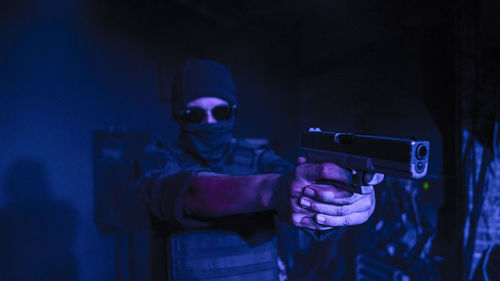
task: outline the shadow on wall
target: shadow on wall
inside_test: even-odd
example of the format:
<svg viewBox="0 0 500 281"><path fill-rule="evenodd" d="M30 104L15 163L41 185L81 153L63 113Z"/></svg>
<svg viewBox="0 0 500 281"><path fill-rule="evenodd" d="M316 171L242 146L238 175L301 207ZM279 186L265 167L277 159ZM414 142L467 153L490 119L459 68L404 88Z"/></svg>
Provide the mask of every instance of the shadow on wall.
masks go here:
<svg viewBox="0 0 500 281"><path fill-rule="evenodd" d="M0 211L0 280L77 280L77 262L71 248L76 234L76 212L69 204L51 197L45 166L40 161L30 158L23 158L14 162L7 171L5 175L5 181L2 188L8 202Z"/></svg>

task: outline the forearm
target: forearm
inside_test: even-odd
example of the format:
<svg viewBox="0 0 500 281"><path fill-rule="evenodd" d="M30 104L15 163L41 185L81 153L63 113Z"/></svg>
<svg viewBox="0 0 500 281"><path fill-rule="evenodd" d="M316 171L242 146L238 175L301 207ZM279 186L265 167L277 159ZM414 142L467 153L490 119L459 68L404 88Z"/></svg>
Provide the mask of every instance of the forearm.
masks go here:
<svg viewBox="0 0 500 281"><path fill-rule="evenodd" d="M279 183L280 174L267 174L243 176L233 176L204 172L200 172L194 176L186 193L183 199L183 207L185 212L191 215L206 217L217 217L245 213L249 213L270 210L275 208L273 197L277 191Z"/></svg>

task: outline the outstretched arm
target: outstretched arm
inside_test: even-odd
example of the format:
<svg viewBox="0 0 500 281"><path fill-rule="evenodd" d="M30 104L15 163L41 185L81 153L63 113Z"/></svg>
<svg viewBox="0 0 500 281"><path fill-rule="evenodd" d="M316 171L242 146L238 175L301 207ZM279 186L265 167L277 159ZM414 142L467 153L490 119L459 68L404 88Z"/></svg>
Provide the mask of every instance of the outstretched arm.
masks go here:
<svg viewBox="0 0 500 281"><path fill-rule="evenodd" d="M279 181L282 175L278 174L269 174L242 176L231 176L207 172L199 172L194 176L188 189L183 199L184 210L189 214L201 217L217 217L245 213L249 213L270 210L275 208L272 198L277 191L279 185Z"/></svg>
<svg viewBox="0 0 500 281"><path fill-rule="evenodd" d="M292 173L283 175L277 174L268 174L244 176L230 176L206 172L199 172L193 178L183 199L183 208L187 214L199 217L216 217L236 214L256 212L275 209L285 214L289 222L296 226L320 230L326 230L336 226L352 225L364 223L373 212L375 204L374 193L364 195L352 194L334 187L314 184L317 179L330 180L348 184L352 183L352 176L351 172L334 164L328 163L319 164L303 163L298 165Z"/></svg>

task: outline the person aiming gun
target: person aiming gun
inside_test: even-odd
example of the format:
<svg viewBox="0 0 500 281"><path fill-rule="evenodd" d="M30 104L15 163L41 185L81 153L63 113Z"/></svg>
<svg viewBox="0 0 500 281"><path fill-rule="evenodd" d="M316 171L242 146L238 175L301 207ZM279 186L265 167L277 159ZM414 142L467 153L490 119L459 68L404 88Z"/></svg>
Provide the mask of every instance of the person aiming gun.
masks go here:
<svg viewBox="0 0 500 281"><path fill-rule="evenodd" d="M214 61L190 59L174 79L172 89L172 116L181 128L177 142L169 145L156 141L147 147L144 159L141 163L143 171L139 184L142 196L148 207L158 236L165 248L163 256L165 264L163 273L153 277L157 281L161 275L165 280L279 280L274 219L276 215L298 228L304 229L316 238L330 231L335 231L334 227L362 224L371 216L375 207L375 197L373 191L366 194L353 194L329 185L314 184L320 179L349 185L353 180L353 172L331 163L306 163L305 159L299 158L296 167L284 160L268 147L233 138L233 131L237 106L237 92L229 69ZM362 180L369 184L372 177L367 173Z"/></svg>

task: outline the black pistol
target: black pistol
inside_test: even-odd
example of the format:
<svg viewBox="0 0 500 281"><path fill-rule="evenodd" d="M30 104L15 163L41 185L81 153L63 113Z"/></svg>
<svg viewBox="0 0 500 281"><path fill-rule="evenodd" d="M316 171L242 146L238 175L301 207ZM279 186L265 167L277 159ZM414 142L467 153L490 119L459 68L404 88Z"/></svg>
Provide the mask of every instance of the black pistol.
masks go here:
<svg viewBox="0 0 500 281"><path fill-rule="evenodd" d="M349 133L340 133L327 131L323 131L318 128L311 128L302 134L301 143L303 152L304 152L308 162L315 163L334 163L342 167L359 172L380 173L388 176L392 176L410 178L421 178L427 174L429 154L429 141L413 139L405 139L363 135L357 135ZM362 185L362 177L356 177L357 181L353 180L352 186L335 182L333 185L348 191L363 194L371 192L371 187ZM327 183L322 180L317 183Z"/></svg>

